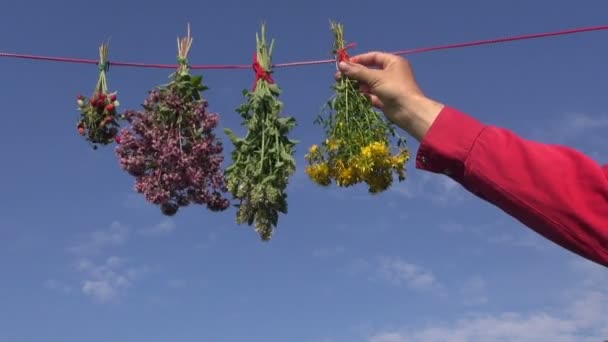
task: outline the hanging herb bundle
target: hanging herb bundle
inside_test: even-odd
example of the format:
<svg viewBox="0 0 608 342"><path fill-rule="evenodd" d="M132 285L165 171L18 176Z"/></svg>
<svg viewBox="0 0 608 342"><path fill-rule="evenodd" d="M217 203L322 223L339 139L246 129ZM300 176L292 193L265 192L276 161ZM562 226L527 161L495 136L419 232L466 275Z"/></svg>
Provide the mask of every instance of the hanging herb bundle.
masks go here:
<svg viewBox="0 0 608 342"><path fill-rule="evenodd" d="M117 108L120 104L117 100L116 92L108 93L107 78L107 73L109 68L108 55L108 44L105 43L100 46L99 51L100 59L98 64L99 68L99 77L93 94L89 99L80 94L77 98L78 108L80 112L80 118L77 124L77 128L80 135L85 136L87 141L92 144L94 149L97 149L97 145L107 145L116 140L119 128Z"/></svg>
<svg viewBox="0 0 608 342"><path fill-rule="evenodd" d="M305 170L310 178L322 186L329 186L333 179L339 187L347 187L363 182L368 185L370 193L379 193L389 188L393 181L393 175L397 174L399 181L405 180L405 163L411 158L404 139L398 136L394 126L380 113L375 111L369 98L359 91L359 83L342 75L332 87L335 93L328 103L326 117L320 115L314 123L323 125L327 139L321 145L313 145L306 156L309 164ZM343 25L332 21L331 26L334 36L333 52L338 62L348 59L347 46L344 37ZM391 139L396 139L396 146L391 146Z"/></svg>
<svg viewBox="0 0 608 342"><path fill-rule="evenodd" d="M202 76L190 76L187 56L192 40L188 26L188 36L178 41L178 69L171 77L171 82L150 91L141 111L127 111L124 116L132 126L122 131L120 144L116 151L123 169L136 178L136 191L144 194L148 201L159 206L164 214L170 216L176 214L179 208L191 204L206 205L211 211L221 211L228 208L230 202L221 194L227 191L221 165L223 161L223 146L213 133L219 122L218 114L207 112L208 102L202 98L202 92L208 89L202 83Z"/></svg>
<svg viewBox="0 0 608 342"><path fill-rule="evenodd" d="M286 137L296 123L295 118L279 116L284 106L278 97L282 91L271 77L272 55L274 40L267 46L265 34L265 25L261 25L261 35L256 34L257 51L254 55L254 68L256 75L253 91L244 90L243 94L247 100L237 110L243 120L243 126L247 127L246 137L238 137L229 129L224 129L236 148L232 152L233 164L226 169L228 189L238 201L237 223L242 224L255 225L255 229L264 241L270 240L279 218L279 213L287 213L287 198L286 189L289 178L295 171L294 148L297 142Z"/></svg>

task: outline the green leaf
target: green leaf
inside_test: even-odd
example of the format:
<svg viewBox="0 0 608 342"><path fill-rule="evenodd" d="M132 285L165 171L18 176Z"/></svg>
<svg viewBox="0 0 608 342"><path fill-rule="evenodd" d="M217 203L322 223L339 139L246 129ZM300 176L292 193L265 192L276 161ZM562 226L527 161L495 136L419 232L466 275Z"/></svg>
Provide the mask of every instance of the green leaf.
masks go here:
<svg viewBox="0 0 608 342"><path fill-rule="evenodd" d="M224 131L225 133L234 144L242 143L243 141L243 139L236 136L232 130L228 128L224 128Z"/></svg>
<svg viewBox="0 0 608 342"><path fill-rule="evenodd" d="M193 76L191 79L190 83L195 86L197 87L201 85L203 80L202 76L198 75L199 76Z"/></svg>
<svg viewBox="0 0 608 342"><path fill-rule="evenodd" d="M281 158L294 164L296 163L295 159L292 155L288 153L284 150L281 150Z"/></svg>
<svg viewBox="0 0 608 342"><path fill-rule="evenodd" d="M272 211L270 214L270 220L272 225L276 227L278 223L278 213L276 211Z"/></svg>
<svg viewBox="0 0 608 342"><path fill-rule="evenodd" d="M283 92L282 91L279 86L275 83L276 84L269 84L268 88L270 92L274 95L278 96L279 95Z"/></svg>

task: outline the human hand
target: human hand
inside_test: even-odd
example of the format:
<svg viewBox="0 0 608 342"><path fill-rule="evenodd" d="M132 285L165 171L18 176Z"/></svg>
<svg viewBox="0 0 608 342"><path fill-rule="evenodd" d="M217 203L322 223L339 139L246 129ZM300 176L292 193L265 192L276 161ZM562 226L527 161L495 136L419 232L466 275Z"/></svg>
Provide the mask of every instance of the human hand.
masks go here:
<svg viewBox="0 0 608 342"><path fill-rule="evenodd" d="M369 95L374 106L383 111L387 118L401 128L405 130L420 141L443 107L443 105L426 97L418 85L411 66L409 62L403 58L392 54L379 52L371 52L351 57L348 62L342 62L338 65L340 72L335 76L340 77L341 73L349 78L359 81L361 85L361 91Z"/></svg>

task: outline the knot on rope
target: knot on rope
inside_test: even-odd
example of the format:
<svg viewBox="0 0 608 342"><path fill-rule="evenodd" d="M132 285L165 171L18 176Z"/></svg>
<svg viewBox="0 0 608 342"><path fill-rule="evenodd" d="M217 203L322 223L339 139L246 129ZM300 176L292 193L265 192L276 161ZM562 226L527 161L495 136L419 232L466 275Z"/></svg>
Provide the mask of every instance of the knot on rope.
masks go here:
<svg viewBox="0 0 608 342"><path fill-rule="evenodd" d="M178 54L177 60L179 64L178 68L178 72L183 75L188 73L189 65L187 57L193 41L191 34L190 28L190 24L188 22L187 29L187 35L181 39L177 38Z"/></svg>
<svg viewBox="0 0 608 342"><path fill-rule="evenodd" d="M178 64L181 66L186 66L187 68L188 64L188 59L186 57L178 56L177 59Z"/></svg>
<svg viewBox="0 0 608 342"><path fill-rule="evenodd" d="M255 73L255 79L253 87L254 92L255 91L258 81L263 80L269 83L269 84L273 84L274 82L270 72L267 70L263 68L258 59L258 57L257 53L254 53L253 58L253 62L252 66Z"/></svg>
<svg viewBox="0 0 608 342"><path fill-rule="evenodd" d="M109 72L110 66L110 62L108 61L101 61L96 63L100 72Z"/></svg>
<svg viewBox="0 0 608 342"><path fill-rule="evenodd" d="M344 47L336 50L336 62L339 63L345 61L349 61L350 57L348 52L348 48L349 49L357 45L355 44L357 43L350 43Z"/></svg>

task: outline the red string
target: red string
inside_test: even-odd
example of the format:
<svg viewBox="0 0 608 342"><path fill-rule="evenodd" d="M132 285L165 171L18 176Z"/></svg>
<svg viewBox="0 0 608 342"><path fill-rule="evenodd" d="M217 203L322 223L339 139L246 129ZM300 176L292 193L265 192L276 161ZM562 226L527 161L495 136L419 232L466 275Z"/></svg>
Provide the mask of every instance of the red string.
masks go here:
<svg viewBox="0 0 608 342"><path fill-rule="evenodd" d="M259 80L263 80L273 85L274 81L271 75L268 71L263 68L259 62L257 53L254 53L253 58L253 67L255 74L255 79L253 87L253 91L255 91Z"/></svg>
<svg viewBox="0 0 608 342"><path fill-rule="evenodd" d="M337 49L336 54L337 62L348 61L350 57L347 50L357 45L355 43L351 43L342 48Z"/></svg>
<svg viewBox="0 0 608 342"><path fill-rule="evenodd" d="M484 45L540 38L603 30L608 30L608 25L601 25L550 32L530 34L500 38L433 46L397 51L392 54L405 55L435 51ZM58 62L88 64L97 64L98 60L47 56L0 52L0 57L51 61ZM112 66L167 69L176 69L178 66L174 64L155 64L131 62L111 62ZM212 64L210 65L193 65L190 69L213 69L217 70L240 69L249 69L252 65L238 64ZM301 61L275 64L272 68L277 68L302 66L335 63L336 59L327 59L325 60Z"/></svg>

